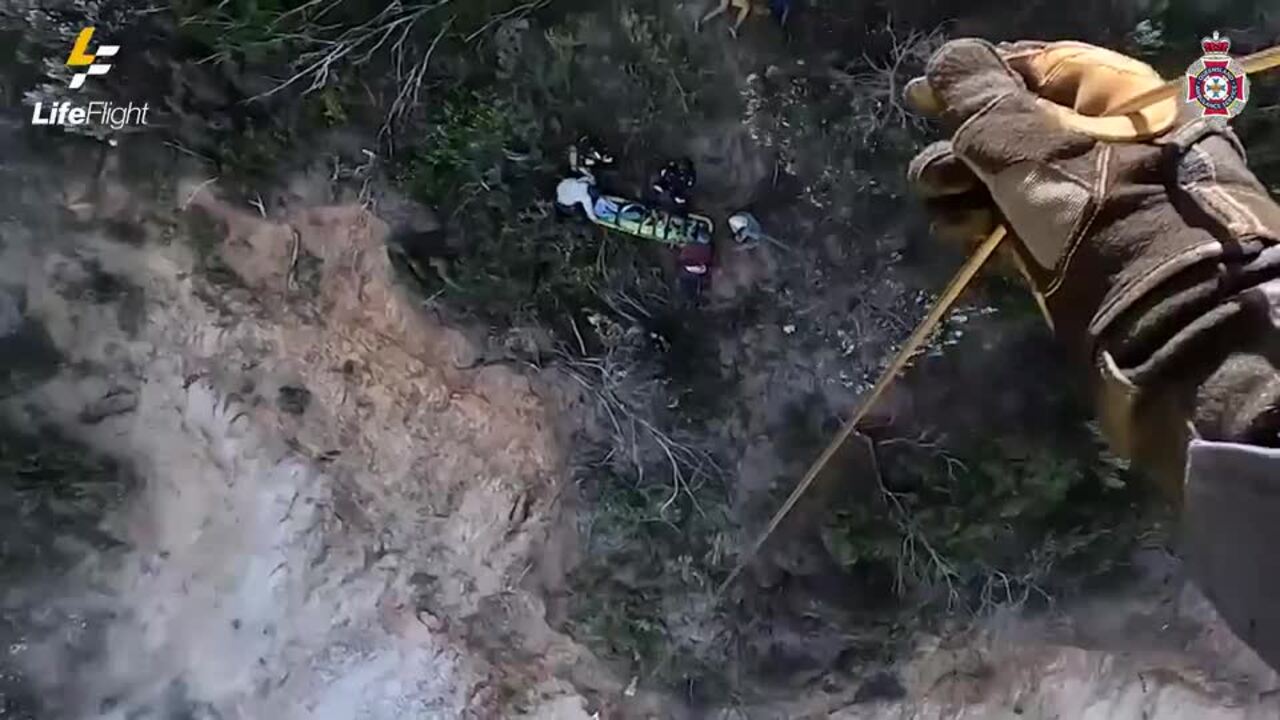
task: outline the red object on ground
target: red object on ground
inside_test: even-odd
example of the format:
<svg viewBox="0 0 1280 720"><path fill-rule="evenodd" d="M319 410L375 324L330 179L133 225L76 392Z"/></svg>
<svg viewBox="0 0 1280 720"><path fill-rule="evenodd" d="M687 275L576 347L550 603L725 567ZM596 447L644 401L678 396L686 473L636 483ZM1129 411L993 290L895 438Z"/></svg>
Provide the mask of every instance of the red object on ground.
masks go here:
<svg viewBox="0 0 1280 720"><path fill-rule="evenodd" d="M690 268L699 267L706 268L710 266L713 258L713 253L711 245L707 244L697 243L682 246L679 252L679 261L680 265L686 268Z"/></svg>

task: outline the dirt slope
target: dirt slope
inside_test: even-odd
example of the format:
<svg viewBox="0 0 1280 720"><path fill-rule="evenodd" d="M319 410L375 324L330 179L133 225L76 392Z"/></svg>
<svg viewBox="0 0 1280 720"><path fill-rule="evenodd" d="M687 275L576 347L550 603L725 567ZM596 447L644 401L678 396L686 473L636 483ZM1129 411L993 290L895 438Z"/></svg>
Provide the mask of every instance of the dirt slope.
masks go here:
<svg viewBox="0 0 1280 720"><path fill-rule="evenodd" d="M193 271L196 261L187 242L128 244L109 239L100 229L117 220L157 234L172 210L134 196L109 163L98 175L74 173L68 183L46 176L44 207L22 209L45 225L7 234L1 262L4 286L29 318L43 325L64 361L51 378L4 400L4 411L16 424L56 426L132 466L142 487L122 511L104 520L124 547L89 559L56 583L56 600L9 587L5 598L9 616L43 617L48 636L28 630L11 658L54 717L130 717L147 709L161 718L192 711L219 717L492 717L525 711L546 717L583 717L582 703L554 677L578 661L578 650L544 626L541 601L525 589L558 561L548 541L559 526L558 494L564 456L558 421L527 375L502 366L475 366L475 352L461 334L433 323L392 288L381 223L356 206L290 210L271 222L219 201L213 184L189 183L169 198L218 234L210 248L232 273L215 286ZM92 274L140 291L144 301L90 300L81 290ZM5 185L16 190L19 168L8 168Z"/></svg>

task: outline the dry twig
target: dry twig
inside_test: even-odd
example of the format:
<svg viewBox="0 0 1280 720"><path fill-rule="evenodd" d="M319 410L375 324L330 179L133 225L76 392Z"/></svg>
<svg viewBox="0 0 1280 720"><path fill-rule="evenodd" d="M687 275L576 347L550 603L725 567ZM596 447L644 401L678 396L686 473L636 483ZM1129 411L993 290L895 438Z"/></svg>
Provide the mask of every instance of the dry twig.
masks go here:
<svg viewBox="0 0 1280 720"><path fill-rule="evenodd" d="M902 95L902 81L907 70L917 71L922 68L933 53L946 40L941 27L926 32L912 30L901 37L894 28L890 19L883 28L890 40L890 48L884 59L874 59L867 55L863 55L867 71L850 75L836 70L833 74L837 79L848 84L859 98L869 104L871 111L863 116L862 131L866 138L889 127L903 128L920 125L924 121L904 105Z"/></svg>
<svg viewBox="0 0 1280 720"><path fill-rule="evenodd" d="M440 29L416 65L402 79L400 72L402 52L399 48L404 38L397 42L397 79L400 80L398 92L384 121L380 134L389 133L408 108L417 104L424 79L432 56L440 42L457 19L455 14Z"/></svg>
<svg viewBox="0 0 1280 720"><path fill-rule="evenodd" d="M435 10L450 4L453 0L438 0L424 5L406 6L398 0L394 0L370 20L347 29L330 39L314 35L315 30L290 34L289 38L316 47L301 53L297 64L302 67L288 78L253 98L258 99L269 97L299 82L310 81L303 93L305 95L323 88L338 65L344 62L356 67L367 63L393 36L398 37L393 46L397 55L395 62L396 68L404 68L403 53L408 51L407 39L411 30L418 22ZM397 76L402 82L406 78Z"/></svg>
<svg viewBox="0 0 1280 720"><path fill-rule="evenodd" d="M868 436L858 433L865 443L879 490L889 505L902 537L901 548L895 574L895 590L900 596L906 593L906 578L910 576L919 580L934 578L946 586L949 610L962 600L957 585L961 578L953 563L940 554L917 525L898 494L889 489L880 470L875 442ZM925 553L923 559L917 547Z"/></svg>
<svg viewBox="0 0 1280 720"><path fill-rule="evenodd" d="M640 399L655 397L658 391L655 380L639 380L632 376L630 368L615 356L616 351L611 351L598 358L578 358L564 352L560 353L566 375L594 396L614 430L614 448L625 448L638 475L643 478L645 461L641 450L642 438L652 442L670 469L671 493L659 509L660 516L666 513L683 493L697 512L703 513L695 494L698 481L720 475L723 471L708 453L678 440L660 428L646 416Z"/></svg>

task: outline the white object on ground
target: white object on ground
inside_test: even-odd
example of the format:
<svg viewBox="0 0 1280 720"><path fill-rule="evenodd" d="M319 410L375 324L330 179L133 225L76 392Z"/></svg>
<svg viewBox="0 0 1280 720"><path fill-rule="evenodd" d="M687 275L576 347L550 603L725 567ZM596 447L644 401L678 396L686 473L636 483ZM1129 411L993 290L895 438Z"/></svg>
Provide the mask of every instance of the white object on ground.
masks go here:
<svg viewBox="0 0 1280 720"><path fill-rule="evenodd" d="M592 184L587 178L565 178L558 184L556 192L556 202L563 207L567 208L577 206L581 207L586 215L592 220L596 220L591 190Z"/></svg>
<svg viewBox="0 0 1280 720"><path fill-rule="evenodd" d="M774 245L785 251L793 250L785 243L764 232L762 225L754 215L745 211L732 214L728 220L728 225L735 241L742 245L753 245L763 241Z"/></svg>

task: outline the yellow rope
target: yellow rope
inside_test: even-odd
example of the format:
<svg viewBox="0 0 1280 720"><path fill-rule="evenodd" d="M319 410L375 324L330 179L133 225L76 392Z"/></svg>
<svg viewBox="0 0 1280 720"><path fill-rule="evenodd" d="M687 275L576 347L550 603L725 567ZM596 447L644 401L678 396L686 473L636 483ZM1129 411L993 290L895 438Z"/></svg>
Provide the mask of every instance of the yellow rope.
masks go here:
<svg viewBox="0 0 1280 720"><path fill-rule="evenodd" d="M974 251L947 286L889 364L869 393L859 403L852 414L819 457L813 463L785 502L773 516L765 530L726 579L718 587L713 598L717 600L741 572L785 518L872 407L910 362L969 284L1006 236L1008 230L1001 224Z"/></svg>

